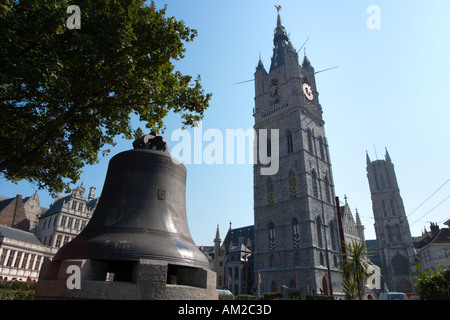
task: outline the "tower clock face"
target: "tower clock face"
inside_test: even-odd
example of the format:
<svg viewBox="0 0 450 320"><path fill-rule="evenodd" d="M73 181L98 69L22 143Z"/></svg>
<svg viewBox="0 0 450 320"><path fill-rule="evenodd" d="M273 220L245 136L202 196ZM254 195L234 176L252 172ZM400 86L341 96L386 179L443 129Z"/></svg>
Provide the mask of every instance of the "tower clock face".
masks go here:
<svg viewBox="0 0 450 320"><path fill-rule="evenodd" d="M278 102L279 99L281 95L281 90L277 81L273 81L270 86L268 94L268 98L269 102L274 103Z"/></svg>
<svg viewBox="0 0 450 320"><path fill-rule="evenodd" d="M308 100L312 101L314 97L313 94L312 89L310 85L306 83L304 83L302 87L304 94Z"/></svg>

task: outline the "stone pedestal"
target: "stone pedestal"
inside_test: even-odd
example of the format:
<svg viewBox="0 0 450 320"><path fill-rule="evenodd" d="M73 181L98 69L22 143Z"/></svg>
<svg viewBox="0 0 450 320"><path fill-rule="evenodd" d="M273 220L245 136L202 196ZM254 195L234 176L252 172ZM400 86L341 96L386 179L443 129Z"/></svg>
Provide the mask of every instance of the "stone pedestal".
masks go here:
<svg viewBox="0 0 450 320"><path fill-rule="evenodd" d="M216 275L213 271L200 268L181 265L173 265L168 262L159 260L141 259L137 262L129 261L105 261L85 259L75 259L59 261L47 261L42 267L35 295L36 299L87 299L128 300L218 300L218 295L216 289Z"/></svg>

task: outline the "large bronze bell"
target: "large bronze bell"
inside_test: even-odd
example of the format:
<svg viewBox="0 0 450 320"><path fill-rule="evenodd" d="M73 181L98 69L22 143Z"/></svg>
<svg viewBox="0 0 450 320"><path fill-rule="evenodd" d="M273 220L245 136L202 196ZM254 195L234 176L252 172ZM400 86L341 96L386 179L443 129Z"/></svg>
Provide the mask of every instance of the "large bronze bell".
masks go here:
<svg viewBox="0 0 450 320"><path fill-rule="evenodd" d="M133 143L134 149L117 154L110 161L104 186L96 209L90 221L78 236L58 250L52 261L45 261L40 273L35 299L217 299L216 286L216 274L210 270L207 258L196 246L191 237L188 226L185 207L186 169L182 163L170 156L167 146L163 138L152 133Z"/></svg>
<svg viewBox="0 0 450 320"><path fill-rule="evenodd" d="M123 152L113 157L110 161L104 186L96 209L90 221L82 232L74 239L61 248L54 257L54 261L72 259L88 259L114 262L137 261L142 258L167 261L174 264L204 268L209 270L209 264L205 256L196 246L191 237L187 222L185 202L186 170L183 164L169 154L168 149L162 137L152 134L134 142L135 149Z"/></svg>

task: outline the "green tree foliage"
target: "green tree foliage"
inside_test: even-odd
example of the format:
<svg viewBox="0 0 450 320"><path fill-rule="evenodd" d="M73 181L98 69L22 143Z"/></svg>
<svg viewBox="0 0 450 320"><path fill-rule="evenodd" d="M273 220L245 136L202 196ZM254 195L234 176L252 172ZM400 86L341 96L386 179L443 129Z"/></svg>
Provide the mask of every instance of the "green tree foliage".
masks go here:
<svg viewBox="0 0 450 320"><path fill-rule="evenodd" d="M33 300L35 293L36 282L28 282L17 281L13 280L13 281L0 280L0 300Z"/></svg>
<svg viewBox="0 0 450 320"><path fill-rule="evenodd" d="M109 153L107 147L115 144L114 137L121 135L130 140L144 134L141 128L132 128L130 118L135 115L146 124L147 129L159 132L165 129L163 120L169 111L181 115L183 126L192 126L194 122L203 119L204 111L208 108L211 94L205 94L198 77L194 79L175 70L173 61L183 59L185 50L184 44L193 41L198 33L173 17L166 17L166 8L157 11L154 3L144 4L145 0L80 0L75 3L80 9L81 29L71 29L67 28L67 21L71 14L66 12L70 1L22 0L18 1L0 0L0 110L0 173L10 181L26 180L38 183L39 188L46 188L53 193L69 190L70 182L75 183L79 178L84 166L98 162L100 156Z"/></svg>
<svg viewBox="0 0 450 320"><path fill-rule="evenodd" d="M416 282L415 284L418 289L419 293L421 299L428 300L450 300L450 268L445 268L441 265L437 268L426 270L424 270L419 263L416 267L417 274L414 278Z"/></svg>

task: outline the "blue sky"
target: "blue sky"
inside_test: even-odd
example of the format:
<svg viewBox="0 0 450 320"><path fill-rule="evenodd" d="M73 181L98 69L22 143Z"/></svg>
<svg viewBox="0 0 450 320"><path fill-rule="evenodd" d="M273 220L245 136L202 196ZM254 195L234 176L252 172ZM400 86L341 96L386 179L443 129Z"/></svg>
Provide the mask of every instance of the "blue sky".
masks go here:
<svg viewBox="0 0 450 320"><path fill-rule="evenodd" d="M188 0L157 1L159 9L167 2L168 7L167 16L174 16L198 31L198 38L186 46L186 58L175 62L176 68L186 74L200 75L205 91L214 94L202 124L203 133L209 129L217 129L224 134L227 129L249 129L253 128L254 82L233 85L238 82L252 79L260 55L267 71L270 65L276 16L275 4L283 6L280 14L294 47L298 50L308 37L306 53L316 71L336 66L340 68L317 74L316 78L330 151L336 194L342 201L346 194L353 212L358 208L366 233L366 239L375 239L370 195L366 172L366 150L372 160L383 159L387 148L394 164L401 193L413 236L419 236L424 227L429 228L429 221L441 224L450 218L450 165L449 130L450 110L450 23L448 17L450 2L446 0L415 1L407 0L339 0L280 0L276 2L264 0ZM186 206L190 231L197 245L212 245L218 223L223 240L231 220L233 227L253 225L253 168L248 160L245 164L186 164L188 173ZM117 138L118 145L95 166L86 167L81 179L86 187L95 186L99 196L103 185L109 160L115 154L132 148L131 142ZM19 193L25 196L33 194L37 187L26 181L16 185L0 180L0 195L12 197ZM166 121L167 129L163 135L167 138L171 149L179 142L170 140L171 134L182 125L178 116L170 115ZM375 4L380 10L380 29L368 29L366 22L371 15L366 9ZM45 190L39 190L41 205L48 207L52 201ZM203 149L211 142L203 141Z"/></svg>

